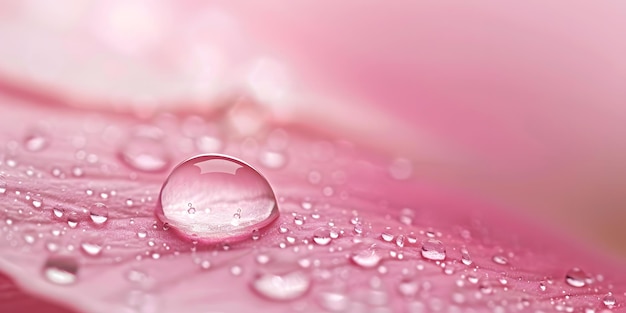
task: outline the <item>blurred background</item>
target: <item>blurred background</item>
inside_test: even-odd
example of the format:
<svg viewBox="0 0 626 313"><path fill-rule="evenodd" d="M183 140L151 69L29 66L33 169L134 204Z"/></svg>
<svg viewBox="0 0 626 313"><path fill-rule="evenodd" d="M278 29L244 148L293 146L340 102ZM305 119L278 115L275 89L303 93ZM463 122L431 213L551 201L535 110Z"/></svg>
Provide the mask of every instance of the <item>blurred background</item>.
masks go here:
<svg viewBox="0 0 626 313"><path fill-rule="evenodd" d="M162 110L211 114L225 105L223 99L238 91L251 94L261 107L248 115L249 133L260 118L301 125L340 136L412 161L415 174L427 180L463 188L526 213L585 242L607 248L626 259L626 83L626 2L617 1L592 2L580 1L467 2L463 1L395 1L393 6L374 1L164 1L0 0L0 92L11 95L36 95L41 102L133 114L146 118Z"/></svg>

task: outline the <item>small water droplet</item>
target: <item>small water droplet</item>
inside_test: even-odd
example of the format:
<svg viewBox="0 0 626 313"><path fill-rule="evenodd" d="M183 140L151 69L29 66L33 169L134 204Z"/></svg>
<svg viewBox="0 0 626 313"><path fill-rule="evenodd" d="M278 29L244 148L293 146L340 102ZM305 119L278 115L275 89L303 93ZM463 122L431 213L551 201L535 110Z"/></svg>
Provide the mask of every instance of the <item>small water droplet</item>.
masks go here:
<svg viewBox="0 0 626 313"><path fill-rule="evenodd" d="M6 178L4 176L0 176L0 195L5 194L7 189L7 185Z"/></svg>
<svg viewBox="0 0 626 313"><path fill-rule="evenodd" d="M43 204L43 198L38 194L31 196L31 203L34 208L41 208Z"/></svg>
<svg viewBox="0 0 626 313"><path fill-rule="evenodd" d="M211 262L208 260L204 260L200 262L200 267L205 270L209 269L211 266Z"/></svg>
<svg viewBox="0 0 626 313"><path fill-rule="evenodd" d="M271 223L279 214L274 193L266 179L251 167L242 161L222 155L202 155L187 160L176 167L169 176L162 187L157 210L157 216L162 220L181 232L190 236L194 233L201 241L220 241L247 238L253 229L259 229ZM189 215L187 205L191 201L196 208L211 208L211 214L201 214Z"/></svg>
<svg viewBox="0 0 626 313"><path fill-rule="evenodd" d="M462 250L461 248L461 259L462 263L468 266L472 264L473 262L471 259L471 258L467 249L463 248Z"/></svg>
<svg viewBox="0 0 626 313"><path fill-rule="evenodd" d="M313 234L313 240L316 244L321 245L326 245L330 243L332 239L330 235L330 231L326 228L322 227L315 230Z"/></svg>
<svg viewBox="0 0 626 313"><path fill-rule="evenodd" d="M497 264L503 265L507 265L508 263L508 261L506 257L500 255L497 255L493 256L492 260Z"/></svg>
<svg viewBox="0 0 626 313"><path fill-rule="evenodd" d="M398 286L398 292L402 295L406 297L411 297L415 296L419 289L419 284L415 281L411 279L405 278L399 282Z"/></svg>
<svg viewBox="0 0 626 313"><path fill-rule="evenodd" d="M76 228L79 222L79 214L73 211L69 211L67 215L67 223L70 228Z"/></svg>
<svg viewBox="0 0 626 313"><path fill-rule="evenodd" d="M546 291L547 289L547 288L544 282L540 282L539 285L539 289L542 291Z"/></svg>
<svg viewBox="0 0 626 313"><path fill-rule="evenodd" d="M54 216L58 218L62 218L64 214L64 209L60 207L53 207L53 212Z"/></svg>
<svg viewBox="0 0 626 313"><path fill-rule="evenodd" d="M356 249L352 254L351 259L353 263L364 268L373 268L377 266L382 259L382 255L378 248L374 245L361 244L361 247Z"/></svg>
<svg viewBox="0 0 626 313"><path fill-rule="evenodd" d="M149 172L159 172L165 170L171 163L170 157L164 145L159 138L141 135L137 135L130 138L119 150L118 155L121 161L132 168L140 171Z"/></svg>
<svg viewBox="0 0 626 313"><path fill-rule="evenodd" d="M62 285L67 285L72 284L76 282L79 268L78 262L74 258L67 256L50 256L46 261L43 267L43 274L46 279L51 282L55 284Z"/></svg>
<svg viewBox="0 0 626 313"><path fill-rule="evenodd" d="M591 283L591 279L589 275L588 276L585 272L578 268L571 268L566 274L566 283L571 286L574 287L580 288L585 286L590 283Z"/></svg>
<svg viewBox="0 0 626 313"><path fill-rule="evenodd" d="M446 257L446 251L444 246L442 242L438 240L434 239L429 239L424 241L422 245L421 254L424 258L431 260L438 261L443 261Z"/></svg>
<svg viewBox="0 0 626 313"><path fill-rule="evenodd" d="M396 238L396 245L401 248L404 247L404 236L402 235L398 235Z"/></svg>
<svg viewBox="0 0 626 313"><path fill-rule="evenodd" d="M98 225L101 225L105 223L108 219L108 208L105 204L101 203L95 203L90 207L89 211L90 217L93 222Z"/></svg>
<svg viewBox="0 0 626 313"><path fill-rule="evenodd" d="M25 137L23 142L25 149L32 152L36 152L40 151L44 149L48 146L48 141L49 141L48 137L45 133L40 130L33 130Z"/></svg>
<svg viewBox="0 0 626 313"><path fill-rule="evenodd" d="M231 275L238 276L242 274L243 270L240 265L235 265L230 268Z"/></svg>
<svg viewBox="0 0 626 313"><path fill-rule="evenodd" d="M37 238L37 233L29 230L24 233L23 236L24 241L28 244L33 244L36 242Z"/></svg>
<svg viewBox="0 0 626 313"><path fill-rule="evenodd" d="M388 226L387 229L381 233L381 238L386 242L390 242L392 241L394 236L393 235L390 231L390 229Z"/></svg>
<svg viewBox="0 0 626 313"><path fill-rule="evenodd" d="M260 238L260 234L259 230L255 229L252 232L252 237L251 235L252 240L258 240Z"/></svg>
<svg viewBox="0 0 626 313"><path fill-rule="evenodd" d="M609 293L603 297L602 301L605 306L610 309L612 309L616 304L616 300L615 296L611 293Z"/></svg>
<svg viewBox="0 0 626 313"><path fill-rule="evenodd" d="M141 239L143 239L147 237L147 231L144 227L140 228L137 232L137 237Z"/></svg>
<svg viewBox="0 0 626 313"><path fill-rule="evenodd" d="M260 295L271 300L284 301L290 301L301 297L308 291L311 284L309 276L302 272L298 271L280 275L268 274L262 274L257 276L251 284L252 288Z"/></svg>
<svg viewBox="0 0 626 313"><path fill-rule="evenodd" d="M103 248L101 244L93 241L83 241L80 246L82 251L87 255L90 256L96 256L100 254Z"/></svg>

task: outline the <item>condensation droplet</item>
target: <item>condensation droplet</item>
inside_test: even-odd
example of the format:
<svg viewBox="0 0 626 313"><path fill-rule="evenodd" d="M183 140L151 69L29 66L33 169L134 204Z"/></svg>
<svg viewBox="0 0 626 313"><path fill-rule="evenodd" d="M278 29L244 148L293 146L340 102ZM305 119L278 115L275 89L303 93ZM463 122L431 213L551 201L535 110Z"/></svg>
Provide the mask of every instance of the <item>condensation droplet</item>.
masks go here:
<svg viewBox="0 0 626 313"><path fill-rule="evenodd" d="M145 172L160 172L168 168L171 162L169 154L166 149L164 143L158 138L150 136L140 135L135 135L122 145L119 150L118 155L121 161L130 167L137 170Z"/></svg>
<svg viewBox="0 0 626 313"><path fill-rule="evenodd" d="M610 309L614 307L616 304L616 300L615 296L611 293L609 293L603 297L602 301L605 306Z"/></svg>
<svg viewBox="0 0 626 313"><path fill-rule="evenodd" d="M438 261L443 261L446 257L446 251L444 246L442 242L438 240L434 239L429 239L424 241L422 245L421 254L424 258L431 260Z"/></svg>
<svg viewBox="0 0 626 313"><path fill-rule="evenodd" d="M72 284L76 282L78 273L79 267L78 263L76 259L68 256L50 256L46 261L43 267L43 274L46 279L51 282L55 284L62 285L67 285Z"/></svg>
<svg viewBox="0 0 626 313"><path fill-rule="evenodd" d="M48 145L49 138L46 134L39 130L34 130L26 136L23 143L26 150L33 152L37 152L45 149Z"/></svg>
<svg viewBox="0 0 626 313"><path fill-rule="evenodd" d="M303 296L309 289L311 282L308 275L299 271L279 275L267 274L258 275L251 284L252 288L260 295L271 300L284 301L294 300Z"/></svg>
<svg viewBox="0 0 626 313"><path fill-rule="evenodd" d="M351 259L353 263L364 268L373 268L377 266L382 259L382 255L378 248L374 245L362 245L363 249L358 249L351 254Z"/></svg>
<svg viewBox="0 0 626 313"><path fill-rule="evenodd" d="M176 167L169 176L162 187L157 208L157 216L172 227L184 234L190 236L195 234L200 241L226 241L247 238L252 230L261 228L271 223L279 214L274 193L267 180L250 166L242 161L223 155L201 155L185 161ZM211 208L210 213L202 210L197 211L192 215L188 214L188 203L192 203L197 208Z"/></svg>
<svg viewBox="0 0 626 313"><path fill-rule="evenodd" d="M103 248L101 244L95 242L89 241L83 241L80 246L82 251L87 255L90 256L96 256L100 254Z"/></svg>
<svg viewBox="0 0 626 313"><path fill-rule="evenodd" d="M585 273L585 272L578 268L571 268L566 274L565 280L568 285L579 288L583 287L590 283L591 283L591 277Z"/></svg>
<svg viewBox="0 0 626 313"><path fill-rule="evenodd" d="M321 245L326 245L330 243L332 239L330 235L330 231L326 228L322 227L315 230L313 234L313 240L316 244Z"/></svg>
<svg viewBox="0 0 626 313"><path fill-rule="evenodd" d="M95 203L90 207L89 211L90 217L93 222L98 225L101 225L108 221L108 208L105 204L101 203Z"/></svg>

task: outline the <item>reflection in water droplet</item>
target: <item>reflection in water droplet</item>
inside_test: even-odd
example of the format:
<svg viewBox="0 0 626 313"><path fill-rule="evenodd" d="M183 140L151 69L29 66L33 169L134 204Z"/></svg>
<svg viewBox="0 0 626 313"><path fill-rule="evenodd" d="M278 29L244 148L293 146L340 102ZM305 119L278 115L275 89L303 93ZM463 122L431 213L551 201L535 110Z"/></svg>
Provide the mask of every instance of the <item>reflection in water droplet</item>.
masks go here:
<svg viewBox="0 0 626 313"><path fill-rule="evenodd" d="M326 228L321 227L315 230L313 234L313 240L316 244L321 245L326 245L330 243L331 241L330 231Z"/></svg>
<svg viewBox="0 0 626 313"><path fill-rule="evenodd" d="M120 148L118 155L121 161L131 167L137 170L147 172L159 172L165 170L169 165L171 161L168 153L160 139L149 137L151 136L134 136Z"/></svg>
<svg viewBox="0 0 626 313"><path fill-rule="evenodd" d="M309 289L311 282L309 276L302 272L295 272L279 275L268 274L258 275L251 284L252 288L260 295L271 300L288 301L302 297Z"/></svg>
<svg viewBox="0 0 626 313"><path fill-rule="evenodd" d="M46 279L51 282L60 285L66 285L75 283L77 279L77 275L79 268L78 262L74 258L67 256L50 256L47 260L43 267L43 274Z"/></svg>
<svg viewBox="0 0 626 313"><path fill-rule="evenodd" d="M591 277L588 276L585 272L578 268L571 268L566 274L566 283L571 286L580 288L585 286L590 283L591 283Z"/></svg>
<svg viewBox="0 0 626 313"><path fill-rule="evenodd" d="M434 239L429 239L423 242L421 251L421 255L425 258L431 260L438 261L443 261L446 257L446 251L444 246L442 242L438 240Z"/></svg>
<svg viewBox="0 0 626 313"><path fill-rule="evenodd" d="M96 224L99 225L104 224L108 219L108 208L105 204L101 203L95 203L90 207L89 211L91 220Z"/></svg>
<svg viewBox="0 0 626 313"><path fill-rule="evenodd" d="M248 236L255 229L259 229L271 223L279 214L274 193L266 179L251 167L242 161L222 155L202 155L190 159L182 163L175 168L165 182L162 188L157 209L157 215L160 219L188 236L195 234L201 241L219 241L241 239ZM211 208L211 211L196 210L194 214L188 214L188 203L192 203L197 208Z"/></svg>

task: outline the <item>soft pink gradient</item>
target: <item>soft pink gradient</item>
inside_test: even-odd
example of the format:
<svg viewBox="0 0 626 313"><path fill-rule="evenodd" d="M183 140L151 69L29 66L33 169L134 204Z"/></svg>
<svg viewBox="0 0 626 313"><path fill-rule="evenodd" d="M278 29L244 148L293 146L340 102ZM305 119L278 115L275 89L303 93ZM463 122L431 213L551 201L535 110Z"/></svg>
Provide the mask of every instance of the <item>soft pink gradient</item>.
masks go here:
<svg viewBox="0 0 626 313"><path fill-rule="evenodd" d="M511 284L542 304L549 297L536 292L536 282L550 275L560 284L567 268L582 266L591 273L603 273L607 279L591 297L599 297L612 286L623 303L623 277L607 255L626 253L624 242L626 168L622 165L626 152L622 138L626 135L626 40L620 40L626 27L626 5L621 2L588 3L583 1L506 3L493 1L429 3L399 2L393 5L370 2L267 1L260 3L149 2L127 5L122 1L99 1L62 10L58 6L5 1L0 6L0 75L4 82L0 88L11 97L3 97L3 143L20 138L30 123L54 116L60 135L81 132L84 115L102 114L100 119L125 131L138 123L156 124L173 131L165 146L175 149L177 140L187 138L158 117L160 111L201 114L227 131L224 142L240 143L245 136L265 136L268 126L280 125L294 135L290 155L300 166L274 172L268 169L268 178L290 206L282 207L281 219L286 222L301 197L320 193L319 186L309 186L305 171L344 169L352 174L350 184L364 215L373 221L372 237L386 225L385 212L395 216L403 205L417 206L420 227L430 226L441 229L454 259L460 259L459 247L466 245L474 254L475 262L492 274L502 272L525 279ZM308 143L330 138L346 139L356 144L336 153L337 163L316 163L304 157ZM26 289L67 304L71 298L64 291L35 283L29 271L36 262L12 273L13 266L2 267ZM396 156L413 166L413 179L409 182L389 182L384 166ZM476 238L465 243L455 227L480 220L488 231ZM489 260L499 248L517 252L509 267L500 268ZM139 176L143 187L154 193L167 173ZM94 149L106 161L114 160L116 140ZM367 159L377 170L361 177L363 164L347 165L354 157ZM257 154L225 147L226 152L259 162ZM52 146L48 151L63 165L66 150ZM97 295L99 281L93 280L82 291L87 295ZM495 207L471 200L457 190L497 203ZM586 299L584 293L565 286L574 297L573 303ZM162 239L172 246L185 245L166 233ZM315 229L309 224L296 235L308 237ZM172 152L177 160L188 156L193 150ZM343 218L338 210L322 210L327 215ZM57 197L44 185L28 185ZM241 307L265 303L253 297ZM184 272L185 264L173 260L170 264ZM217 271L215 279L228 280L232 277ZM122 167L115 174L125 178L128 170ZM244 251L254 244L246 243L234 249ZM236 305L220 302L224 309L235 309ZM40 159L40 165L47 169L50 159ZM26 307L3 303L9 310ZM149 204L141 216L151 218ZM44 106L51 101L60 105L54 109ZM281 240L274 233L265 242ZM429 211L428 205L449 208ZM85 310L89 305L85 302L74 305ZM552 230L535 230L536 223ZM377 203L395 198L389 206ZM5 250L19 260L19 252ZM169 295L184 295L182 288ZM562 231L570 239L557 239ZM190 286L205 286L195 280Z"/></svg>

